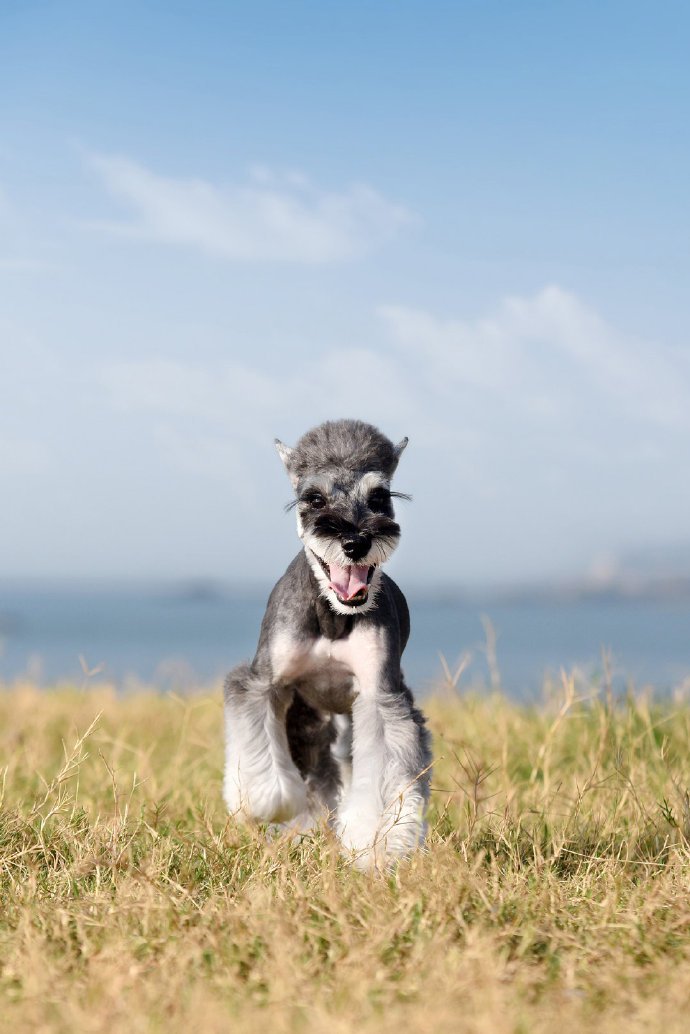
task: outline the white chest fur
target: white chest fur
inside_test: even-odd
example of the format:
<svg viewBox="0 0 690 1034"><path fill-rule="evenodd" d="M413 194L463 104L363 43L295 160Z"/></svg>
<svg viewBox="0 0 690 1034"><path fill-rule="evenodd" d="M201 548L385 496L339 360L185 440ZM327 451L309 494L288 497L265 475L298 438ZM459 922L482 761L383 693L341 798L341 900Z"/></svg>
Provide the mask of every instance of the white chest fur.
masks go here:
<svg viewBox="0 0 690 1034"><path fill-rule="evenodd" d="M276 632L271 642L270 652L273 680L283 684L298 683L301 691L311 697L316 694L322 707L337 710L342 710L341 695L345 692L353 696L359 693L375 694L385 659L385 642L383 630L372 626L356 626L349 636L335 640L319 637L307 640L295 638L285 631Z"/></svg>

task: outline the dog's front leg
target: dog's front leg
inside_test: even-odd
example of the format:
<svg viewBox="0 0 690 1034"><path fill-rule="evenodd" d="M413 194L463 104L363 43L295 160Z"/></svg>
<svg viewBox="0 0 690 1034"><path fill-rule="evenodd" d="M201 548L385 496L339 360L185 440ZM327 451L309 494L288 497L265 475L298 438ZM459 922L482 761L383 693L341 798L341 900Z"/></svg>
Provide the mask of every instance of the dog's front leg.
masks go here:
<svg viewBox="0 0 690 1034"><path fill-rule="evenodd" d="M226 757L224 796L229 812L262 821L283 822L304 811L307 804L306 787L291 757L286 730L286 713L292 698L291 692L273 684L269 678L253 674L246 664L231 671L225 685Z"/></svg>
<svg viewBox="0 0 690 1034"><path fill-rule="evenodd" d="M424 813L428 797L429 766L431 757L427 734L420 714L414 708L410 694L401 682L399 667L389 653L385 630L379 627L366 626L356 631L340 647L353 671L357 694L353 706L353 752L351 785L338 813L338 831L344 846L354 852L356 864L362 868L384 866L392 860L409 853L422 842L425 832Z"/></svg>

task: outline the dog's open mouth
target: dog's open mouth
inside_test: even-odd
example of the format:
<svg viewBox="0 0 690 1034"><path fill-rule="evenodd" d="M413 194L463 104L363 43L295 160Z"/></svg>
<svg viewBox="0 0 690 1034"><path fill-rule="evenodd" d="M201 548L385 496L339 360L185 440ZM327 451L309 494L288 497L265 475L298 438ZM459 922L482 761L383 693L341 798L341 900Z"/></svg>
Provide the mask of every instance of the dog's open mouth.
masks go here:
<svg viewBox="0 0 690 1034"><path fill-rule="evenodd" d="M367 601L370 583L376 566L358 565L340 566L334 563L329 565L315 554L324 572L329 579L329 588L335 592L340 603L353 607L359 606Z"/></svg>

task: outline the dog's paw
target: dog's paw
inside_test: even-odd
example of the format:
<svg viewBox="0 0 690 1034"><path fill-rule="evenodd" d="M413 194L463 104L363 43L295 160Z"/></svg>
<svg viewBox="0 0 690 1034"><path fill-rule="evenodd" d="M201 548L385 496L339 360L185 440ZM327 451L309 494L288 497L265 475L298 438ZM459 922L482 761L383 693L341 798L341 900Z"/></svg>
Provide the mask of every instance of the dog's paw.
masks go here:
<svg viewBox="0 0 690 1034"><path fill-rule="evenodd" d="M377 867L377 857L380 852L380 827L381 817L379 813L370 809L365 809L352 805L346 805L337 816L336 825L336 832L341 843L344 853L351 857L356 867L362 869L369 869Z"/></svg>
<svg viewBox="0 0 690 1034"><path fill-rule="evenodd" d="M256 780L248 783L235 776L228 775L225 780L224 789L224 798L229 812L234 815L261 822L284 823L307 811L307 796L305 784L299 777L289 780L274 779L263 781Z"/></svg>
<svg viewBox="0 0 690 1034"><path fill-rule="evenodd" d="M383 814L350 806L339 814L336 829L344 851L352 860L355 867L364 870L388 870L398 861L414 852L425 840L426 826L423 818L425 803L421 795L409 794L395 806L386 809Z"/></svg>

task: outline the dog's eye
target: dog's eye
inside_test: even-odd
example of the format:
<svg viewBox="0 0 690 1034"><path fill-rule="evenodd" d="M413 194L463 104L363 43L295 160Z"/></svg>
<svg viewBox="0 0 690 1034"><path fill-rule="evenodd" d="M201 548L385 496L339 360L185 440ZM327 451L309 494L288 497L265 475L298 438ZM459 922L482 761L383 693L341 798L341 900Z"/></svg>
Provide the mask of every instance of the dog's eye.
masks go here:
<svg viewBox="0 0 690 1034"><path fill-rule="evenodd" d="M390 503L390 493L387 489L381 488L377 488L370 494L368 502L369 509L375 512L379 512L387 509Z"/></svg>
<svg viewBox="0 0 690 1034"><path fill-rule="evenodd" d="M312 509L319 510L325 507L326 501L324 497L321 493L316 492L308 495L304 500Z"/></svg>

